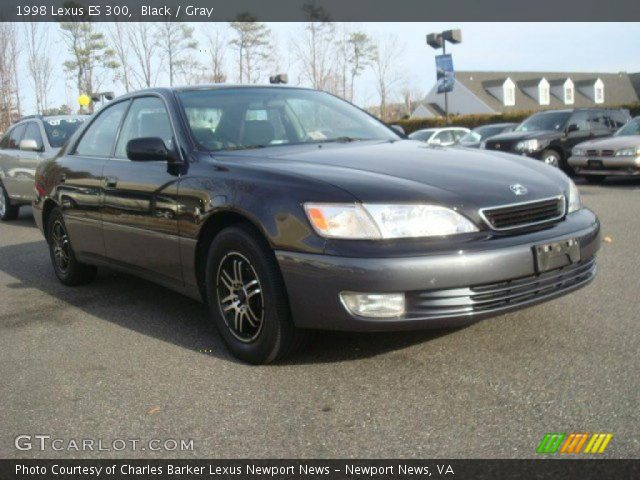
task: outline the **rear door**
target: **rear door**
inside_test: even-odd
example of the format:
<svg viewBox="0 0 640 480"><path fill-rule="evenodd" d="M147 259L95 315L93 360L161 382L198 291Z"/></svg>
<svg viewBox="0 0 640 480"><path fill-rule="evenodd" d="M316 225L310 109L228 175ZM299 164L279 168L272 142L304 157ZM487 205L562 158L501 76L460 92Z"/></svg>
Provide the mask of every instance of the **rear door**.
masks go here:
<svg viewBox="0 0 640 480"><path fill-rule="evenodd" d="M22 123L15 126L8 132L8 136L3 139L3 145L0 154L0 177L8 194L12 198L19 199L21 194L19 180L20 170L20 156L19 144L23 136L26 129L26 124Z"/></svg>
<svg viewBox="0 0 640 480"><path fill-rule="evenodd" d="M584 110L580 110L573 113L567 125L570 130L563 142L563 146L566 153L568 156L570 153L572 148L579 143L583 142L593 137L593 133L591 129L590 116L591 112Z"/></svg>
<svg viewBox="0 0 640 480"><path fill-rule="evenodd" d="M81 255L104 257L105 253L102 229L101 211L104 185L103 168L108 158L112 155L118 130L130 102L126 100L108 106L97 114L70 153L58 160L58 200L63 209L67 228L75 252Z"/></svg>

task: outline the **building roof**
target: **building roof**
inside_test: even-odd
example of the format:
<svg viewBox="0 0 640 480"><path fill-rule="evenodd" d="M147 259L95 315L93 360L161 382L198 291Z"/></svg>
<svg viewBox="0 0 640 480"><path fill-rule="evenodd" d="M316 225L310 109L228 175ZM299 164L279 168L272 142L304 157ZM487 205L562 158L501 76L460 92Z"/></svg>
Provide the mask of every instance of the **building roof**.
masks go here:
<svg viewBox="0 0 640 480"><path fill-rule="evenodd" d="M631 81L636 91L636 93L640 98L640 72L638 73L634 73L629 75Z"/></svg>
<svg viewBox="0 0 640 480"><path fill-rule="evenodd" d="M637 74L636 87L632 84L631 76L626 73L566 72L521 72L457 71L455 75L457 80L491 108L501 112L567 108L566 104L551 94L550 104L542 106L518 87L515 92L515 106L506 106L488 91L486 87L501 85L509 78L518 86L536 84L544 77L552 86L563 84L569 77L576 86L574 98L574 104L570 108L614 106L636 103L640 100L636 88L640 91L640 74ZM578 86L586 85L597 80L599 78L604 82L604 104L595 105L591 98L580 92Z"/></svg>

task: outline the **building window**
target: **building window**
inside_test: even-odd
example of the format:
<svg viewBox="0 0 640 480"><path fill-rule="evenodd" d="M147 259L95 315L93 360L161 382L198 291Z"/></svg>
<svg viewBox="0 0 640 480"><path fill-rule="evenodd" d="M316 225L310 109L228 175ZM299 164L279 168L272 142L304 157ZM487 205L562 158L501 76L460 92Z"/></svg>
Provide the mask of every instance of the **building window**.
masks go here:
<svg viewBox="0 0 640 480"><path fill-rule="evenodd" d="M595 85L595 93L594 100L596 104L600 104L604 103L604 90L603 86L599 85Z"/></svg>
<svg viewBox="0 0 640 480"><path fill-rule="evenodd" d="M564 85L564 103L567 104L573 104L574 102L574 91L573 86L568 85Z"/></svg>
<svg viewBox="0 0 640 480"><path fill-rule="evenodd" d="M547 86L541 85L539 88L539 101L540 105L549 105L550 103L550 94L549 87Z"/></svg>
<svg viewBox="0 0 640 480"><path fill-rule="evenodd" d="M505 85L504 88L504 105L507 106L511 106L515 105L515 86Z"/></svg>

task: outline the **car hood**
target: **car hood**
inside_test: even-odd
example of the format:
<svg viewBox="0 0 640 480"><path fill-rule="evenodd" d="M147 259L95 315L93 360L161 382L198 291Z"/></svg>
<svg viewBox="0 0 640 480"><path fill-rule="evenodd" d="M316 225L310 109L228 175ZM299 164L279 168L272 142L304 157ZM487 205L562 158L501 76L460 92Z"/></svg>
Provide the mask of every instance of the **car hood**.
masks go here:
<svg viewBox="0 0 640 480"><path fill-rule="evenodd" d="M631 136L615 136L592 140L580 143L576 147L587 149L608 149L615 150L640 146L640 135L635 135Z"/></svg>
<svg viewBox="0 0 640 480"><path fill-rule="evenodd" d="M533 139L549 139L561 137L561 132L553 131L533 131L529 132L521 131L516 132L510 132L496 135L489 138L486 142L512 142Z"/></svg>
<svg viewBox="0 0 640 480"><path fill-rule="evenodd" d="M347 144L329 144L277 147L225 153L216 158L241 157L259 168L307 177L327 183L347 191L363 202L432 202L466 209L532 200L563 194L568 186L567 177L559 170L528 158L495 152L455 148L431 147L416 141L404 140L392 142L355 142ZM524 185L528 191L525 195L516 196L509 187L515 184Z"/></svg>

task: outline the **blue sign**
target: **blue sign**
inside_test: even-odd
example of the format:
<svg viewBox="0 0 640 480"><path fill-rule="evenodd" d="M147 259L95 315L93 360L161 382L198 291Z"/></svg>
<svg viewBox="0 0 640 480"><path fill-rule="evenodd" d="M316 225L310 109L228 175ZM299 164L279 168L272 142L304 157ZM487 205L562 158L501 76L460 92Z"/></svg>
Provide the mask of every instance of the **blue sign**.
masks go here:
<svg viewBox="0 0 640 480"><path fill-rule="evenodd" d="M435 57L436 61L437 81L437 93L452 92L454 85L455 77L451 53L450 54L438 55Z"/></svg>

